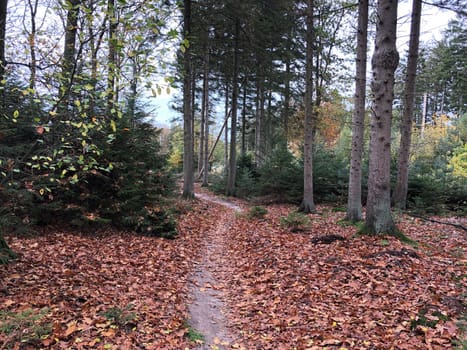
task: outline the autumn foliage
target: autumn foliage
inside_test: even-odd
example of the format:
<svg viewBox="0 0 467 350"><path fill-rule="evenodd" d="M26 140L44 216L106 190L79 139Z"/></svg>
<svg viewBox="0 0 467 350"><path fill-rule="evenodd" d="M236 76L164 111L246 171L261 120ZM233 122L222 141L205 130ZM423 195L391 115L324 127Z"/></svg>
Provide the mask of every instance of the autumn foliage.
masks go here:
<svg viewBox="0 0 467 350"><path fill-rule="evenodd" d="M0 323L0 343L19 349L189 349L197 347L187 338L189 317L187 306L190 302L189 282L209 233L220 232L224 235L217 250L223 252L213 260L216 289L222 291L233 340L231 349L451 349L459 345L465 330L465 301L462 295L465 290L465 231L452 226L423 221L403 215L398 217L398 226L411 238L420 243L416 247L402 243L395 238L355 237L357 229L341 221L345 214L330 207L318 207L319 214L308 215L310 222L305 231L291 232L281 222L294 208L281 205L266 206L267 214L261 218L234 214L233 210L203 201L194 204L179 223L179 238L171 240L110 231L87 235L49 228L35 238L7 236L10 246L24 255L0 271L0 309L4 312L16 313L26 310L45 312L40 322L50 326L50 331L35 339L20 343L20 333L4 332ZM341 239L316 239L333 235Z"/></svg>

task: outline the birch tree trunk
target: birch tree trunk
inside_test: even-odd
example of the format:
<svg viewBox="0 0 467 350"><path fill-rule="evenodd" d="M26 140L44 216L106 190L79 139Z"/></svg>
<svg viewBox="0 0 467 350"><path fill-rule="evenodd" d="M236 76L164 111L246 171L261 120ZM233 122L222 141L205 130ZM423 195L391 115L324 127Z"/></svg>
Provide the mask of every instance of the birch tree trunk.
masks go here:
<svg viewBox="0 0 467 350"><path fill-rule="evenodd" d="M304 137L304 193L302 202L300 206L300 210L306 213L311 213L316 211L313 194L313 112L313 46L314 42L313 23L314 0L307 0L307 5L306 22L307 26L306 33L306 75L305 98L305 114Z"/></svg>
<svg viewBox="0 0 467 350"><path fill-rule="evenodd" d="M408 189L409 161L411 142L415 93L415 85L417 69L420 31L420 24L422 5L422 0L413 0L411 27L408 58L403 109L402 117L400 127L401 136L400 149L398 159L398 168L396 186L393 195L393 203L396 208L405 209Z"/></svg>
<svg viewBox="0 0 467 350"><path fill-rule="evenodd" d="M190 45L186 45L184 54L183 55L183 68L184 72L183 81L183 102L184 136L183 172L183 177L184 181L183 188L182 197L188 199L194 198L194 184L193 161L193 132L192 115L191 92L192 83L190 49ZM191 34L191 0L184 0L184 39L188 41Z"/></svg>
<svg viewBox="0 0 467 350"><path fill-rule="evenodd" d="M357 47L356 68L356 85L354 101L354 110L352 124L352 144L349 179L348 203L347 208L346 220L354 222L362 220L362 200L361 202L362 188L361 182L362 176L362 160L364 131L366 78L367 50L368 14L368 0L359 0L358 17Z"/></svg>
<svg viewBox="0 0 467 350"><path fill-rule="evenodd" d="M371 234L393 234L397 232L391 213L390 192L391 134L392 107L394 95L394 74L399 62L399 57L396 46L397 0L379 0L377 8L377 22L375 48L372 59L372 65L373 77L371 86L373 102L371 119L370 142L369 171L366 222L366 231Z"/></svg>

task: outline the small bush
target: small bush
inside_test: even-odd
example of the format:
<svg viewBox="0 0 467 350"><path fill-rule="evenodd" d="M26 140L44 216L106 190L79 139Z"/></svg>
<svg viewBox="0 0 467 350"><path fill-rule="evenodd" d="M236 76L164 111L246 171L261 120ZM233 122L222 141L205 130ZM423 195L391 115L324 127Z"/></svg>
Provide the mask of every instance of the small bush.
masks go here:
<svg viewBox="0 0 467 350"><path fill-rule="evenodd" d="M292 232L297 232L304 231L308 229L310 225L310 220L308 216L304 214L299 212L293 211L294 212L290 212L286 217L281 217L280 221L281 225L282 226L288 229Z"/></svg>
<svg viewBox="0 0 467 350"><path fill-rule="evenodd" d="M129 304L123 308L117 307L112 307L101 313L106 319L112 322L116 325L120 327L125 327L132 326L135 321L136 321L137 317L136 313L130 311L133 309L133 305Z"/></svg>
<svg viewBox="0 0 467 350"><path fill-rule="evenodd" d="M20 343L23 344L38 345L38 343L41 339L45 339L52 331L52 323L44 322L43 319L49 311L48 307L40 310L27 309L19 312L0 311L0 333L6 334L6 346Z"/></svg>
<svg viewBox="0 0 467 350"><path fill-rule="evenodd" d="M268 212L267 209L261 206L254 206L252 207L251 207L247 214L247 217L250 219L264 219Z"/></svg>

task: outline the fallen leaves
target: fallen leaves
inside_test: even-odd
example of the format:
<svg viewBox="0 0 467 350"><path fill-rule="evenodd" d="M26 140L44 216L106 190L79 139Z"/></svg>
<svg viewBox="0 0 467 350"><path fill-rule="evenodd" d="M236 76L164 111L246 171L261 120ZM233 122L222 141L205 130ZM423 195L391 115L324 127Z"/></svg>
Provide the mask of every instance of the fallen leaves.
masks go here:
<svg viewBox="0 0 467 350"><path fill-rule="evenodd" d="M418 248L410 247L391 237L354 237L355 227L338 225L345 213L334 212L328 207L319 207L320 214L312 214L309 230L300 234L287 232L280 224L280 218L295 208L275 205L267 207L269 213L264 220L251 220L238 215L225 232L222 262L214 268L215 283L197 286L200 290L213 289L224 293L235 340L230 347L236 349L450 349L461 336L461 315L467 311L463 294L467 288L465 277L465 233L453 227L403 216L398 217L398 225L408 236L420 243ZM0 269L0 305L2 310L15 311L48 308L49 312L43 317L52 325L50 335L34 344L34 348L73 349L184 349L196 348L186 339L186 327L189 277L199 263L201 247L206 243L204 233L223 222L218 222L220 206L198 202L179 224L180 237L171 241L119 232L103 232L92 235L76 234L50 229L35 238L8 237L11 247L22 254L21 259ZM111 309L123 310L130 304L136 317L127 322L103 316ZM228 346L221 339L217 338L215 346ZM0 344L8 339L6 333L0 333Z"/></svg>
<svg viewBox="0 0 467 350"><path fill-rule="evenodd" d="M394 238L354 237L356 229L350 226L345 227L336 224L343 219L344 213L335 213L328 207L319 208L321 215L311 214L311 229L303 234L291 234L280 228L279 217L294 208L276 205L268 207L269 213L265 222L254 222L238 217L235 229L229 230L227 253L230 263L217 277L224 280L231 287L228 291L228 302L231 306L231 319L238 333L243 334L247 348L276 349L296 349L388 348L426 349L428 343L435 349L448 349L461 336L459 332L447 333L442 327L447 324L442 318L436 317L437 326L419 334L410 328L410 321L425 305L434 305L437 311L447 314L452 323L458 322L461 314L442 302L444 296L452 296L465 306L465 302L460 301L466 282L458 279L463 275L463 266L460 260L452 255L452 245L464 250L467 244L461 233L440 225L420 225L403 216L398 225L412 238L423 243L420 248L409 247ZM435 244L431 240L437 240L440 235L444 236L442 244Z"/></svg>
<svg viewBox="0 0 467 350"><path fill-rule="evenodd" d="M142 349L179 349L189 345L186 339L184 322L187 317L187 302L188 296L187 279L197 256L197 248L201 243L203 233L191 224L197 220L197 210L188 214L180 224L182 233L179 239L172 241L120 232L101 232L91 235L63 232L49 229L39 236L32 238L8 237L12 248L22 254L21 259L0 269L0 308L15 311L26 308L37 309L48 307L51 311L44 317L52 326L48 337L34 344L34 348L75 349L134 349L137 343ZM131 303L136 318L133 322L119 323L102 315L111 308L123 310ZM0 331L0 344L6 341L7 335ZM194 227L189 230L184 230L188 223Z"/></svg>

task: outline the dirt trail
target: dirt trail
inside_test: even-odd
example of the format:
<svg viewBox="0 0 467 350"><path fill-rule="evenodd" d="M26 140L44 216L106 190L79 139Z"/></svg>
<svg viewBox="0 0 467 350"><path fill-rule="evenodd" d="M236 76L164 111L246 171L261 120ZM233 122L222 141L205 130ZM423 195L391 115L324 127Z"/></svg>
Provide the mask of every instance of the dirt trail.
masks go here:
<svg viewBox="0 0 467 350"><path fill-rule="evenodd" d="M234 211L242 211L239 206L204 193L197 193L196 197L202 200L218 204L233 210L226 210L217 221L218 225L207 232L206 232L204 252L202 254L202 259L196 268L194 275L191 281L191 290L193 301L189 307L191 327L203 336L204 342L196 348L200 350L217 349L229 349L235 339L227 327L227 322L224 312L224 308L222 286L215 278L215 272L222 268L225 263L225 244L224 240L227 232L233 223L234 217Z"/></svg>

